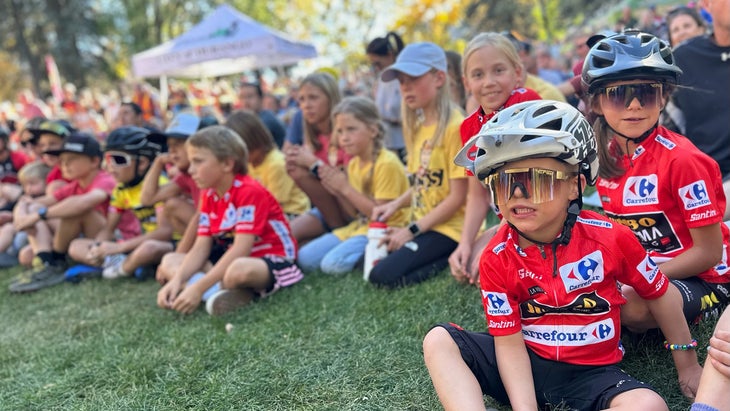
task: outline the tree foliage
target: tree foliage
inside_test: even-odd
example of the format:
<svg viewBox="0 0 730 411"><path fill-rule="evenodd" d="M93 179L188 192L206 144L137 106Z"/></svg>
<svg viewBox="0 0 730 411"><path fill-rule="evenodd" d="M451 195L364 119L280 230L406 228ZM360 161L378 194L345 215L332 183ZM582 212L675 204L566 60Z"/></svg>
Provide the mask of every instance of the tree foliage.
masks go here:
<svg viewBox="0 0 730 411"><path fill-rule="evenodd" d="M567 28L581 25L604 3L585 0L354 0L230 0L230 4L254 19L281 31L298 40L315 41L321 45L320 54L332 57L333 63L360 64L364 59L364 47L370 39L385 34L380 27L386 26L402 35L407 42L428 40L461 52L466 41L478 32L514 29L530 38L549 41L562 38ZM43 59L46 54L53 54L63 79L82 86L91 82L110 81L128 77L131 55L178 36L194 25L223 1L219 0L192 1L184 0L0 0L0 47L9 57L7 73L26 73L30 84L39 95L48 89ZM22 87L22 80L4 84L3 90ZM10 97L5 90L2 97Z"/></svg>

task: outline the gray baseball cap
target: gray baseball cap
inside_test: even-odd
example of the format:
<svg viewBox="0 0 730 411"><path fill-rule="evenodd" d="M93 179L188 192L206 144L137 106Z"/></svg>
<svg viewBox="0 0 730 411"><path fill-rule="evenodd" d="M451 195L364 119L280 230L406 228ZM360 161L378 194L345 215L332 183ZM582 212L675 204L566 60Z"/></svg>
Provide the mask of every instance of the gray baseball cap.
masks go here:
<svg viewBox="0 0 730 411"><path fill-rule="evenodd" d="M384 70L381 75L381 79L386 82L391 81L396 79L399 72L415 77L418 77L425 74L432 69L447 72L447 62L444 50L436 44L428 42L422 42L420 43L413 43L406 46L397 57L395 63Z"/></svg>
<svg viewBox="0 0 730 411"><path fill-rule="evenodd" d="M167 128L164 133L167 137L174 138L186 139L197 131L201 122L197 115L190 113L180 113L175 116L170 124Z"/></svg>

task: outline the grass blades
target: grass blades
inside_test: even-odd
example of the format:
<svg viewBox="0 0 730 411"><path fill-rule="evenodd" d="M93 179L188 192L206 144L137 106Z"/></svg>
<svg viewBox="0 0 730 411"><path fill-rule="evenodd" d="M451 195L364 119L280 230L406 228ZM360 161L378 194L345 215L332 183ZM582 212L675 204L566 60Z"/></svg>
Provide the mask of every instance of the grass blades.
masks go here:
<svg viewBox="0 0 730 411"><path fill-rule="evenodd" d="M216 318L208 316L202 308L188 317L155 307L158 285L152 281L121 280L117 281L89 280L75 286L67 283L27 295L5 294L0 300L0 408L40 410L72 409L77 410L140 409L151 410L201 409L212 410L434 410L441 409L422 360L421 339L435 322L453 321L468 329L484 329L484 317L477 289L457 284L445 273L423 284L399 290L378 289L363 282L359 272L345 277L329 277L319 274L307 276L303 282L227 316ZM652 384L665 396L672 410L685 410L689 403L680 395L670 354L649 338L628 344L624 369ZM709 323L694 334L705 348L712 327ZM17 269L0 273L0 285L6 288ZM231 332L226 332L227 323L232 324Z"/></svg>

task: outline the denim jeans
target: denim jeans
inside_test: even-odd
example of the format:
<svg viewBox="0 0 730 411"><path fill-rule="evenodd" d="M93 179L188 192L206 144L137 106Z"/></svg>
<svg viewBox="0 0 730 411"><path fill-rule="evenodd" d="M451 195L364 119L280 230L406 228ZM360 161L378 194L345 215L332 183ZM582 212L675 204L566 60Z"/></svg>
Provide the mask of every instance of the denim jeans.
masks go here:
<svg viewBox="0 0 730 411"><path fill-rule="evenodd" d="M327 233L311 241L303 246L299 251L298 264L304 271L309 272L320 270L325 274L340 275L348 273L355 269L356 264L362 259L367 242L367 236L363 235L354 236L344 241L339 240L333 233Z"/></svg>

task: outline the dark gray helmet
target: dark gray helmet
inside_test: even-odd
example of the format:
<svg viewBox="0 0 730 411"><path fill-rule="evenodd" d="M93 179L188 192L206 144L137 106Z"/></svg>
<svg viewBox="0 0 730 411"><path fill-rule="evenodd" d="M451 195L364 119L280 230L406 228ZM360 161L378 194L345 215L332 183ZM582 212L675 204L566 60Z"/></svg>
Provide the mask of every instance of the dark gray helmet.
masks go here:
<svg viewBox="0 0 730 411"><path fill-rule="evenodd" d="M105 151L109 151L116 150L147 157L152 158L156 157L162 150L162 145L156 141L158 135L145 128L128 126L118 128L112 131L107 138L106 142Z"/></svg>
<svg viewBox="0 0 730 411"><path fill-rule="evenodd" d="M675 63L670 46L664 41L651 34L633 30L627 30L621 33L599 40L590 50L584 61L581 78L586 90L590 95L604 84L615 81L639 79L643 78L656 80L673 85L677 84L682 71Z"/></svg>

